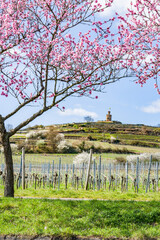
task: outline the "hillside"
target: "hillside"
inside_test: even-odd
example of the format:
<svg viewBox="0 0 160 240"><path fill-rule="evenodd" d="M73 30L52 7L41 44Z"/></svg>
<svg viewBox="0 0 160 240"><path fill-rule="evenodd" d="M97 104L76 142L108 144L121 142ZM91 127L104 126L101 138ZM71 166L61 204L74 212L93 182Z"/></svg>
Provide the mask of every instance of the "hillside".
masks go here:
<svg viewBox="0 0 160 240"><path fill-rule="evenodd" d="M142 125L122 124L117 122L113 123L103 122L90 122L84 123L78 123L60 124L55 126L57 132L63 134L66 141L74 143L74 142L78 141L79 146L84 144L90 142L90 147L94 148L97 143L103 143L103 146L106 142L106 146L109 147L113 144L118 147L121 146L125 147L132 146L139 146L143 147L156 148L157 150L160 146L160 128ZM48 131L49 126L37 125L20 131L11 138L11 142L21 145L25 142L27 134L33 132L39 132L43 135L42 133ZM44 143L47 145L47 138L44 136L39 137L32 137L28 143L28 144L33 145L37 145L37 141L41 139L41 145L45 153ZM85 146L80 146L80 150L82 148ZM109 148L106 152L110 152ZM43 145L42 143L42 139L43 141Z"/></svg>
<svg viewBox="0 0 160 240"><path fill-rule="evenodd" d="M159 148L160 146L160 128L141 125L122 124L102 122L92 122L88 123L76 123L72 124L58 125L58 128L60 132L64 134L66 139L79 139L97 141L107 142L112 143L116 143L126 145L140 146L153 147Z"/></svg>

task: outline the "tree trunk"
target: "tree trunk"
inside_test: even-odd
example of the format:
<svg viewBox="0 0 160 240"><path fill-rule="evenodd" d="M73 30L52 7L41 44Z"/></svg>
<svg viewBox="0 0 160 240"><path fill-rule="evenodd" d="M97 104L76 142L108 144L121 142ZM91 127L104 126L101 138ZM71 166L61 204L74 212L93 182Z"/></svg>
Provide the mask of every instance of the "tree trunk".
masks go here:
<svg viewBox="0 0 160 240"><path fill-rule="evenodd" d="M6 164L5 169L5 181L4 196L7 197L14 197L14 181L13 166L12 153L10 144L9 139L7 136L5 140L2 144L4 149L5 166Z"/></svg>
<svg viewBox="0 0 160 240"><path fill-rule="evenodd" d="M5 128L3 119L1 115L0 116L0 128L1 142L4 150L5 166L5 182L4 193L4 197L14 197L14 181L13 166L12 153L9 138L9 134L7 133Z"/></svg>

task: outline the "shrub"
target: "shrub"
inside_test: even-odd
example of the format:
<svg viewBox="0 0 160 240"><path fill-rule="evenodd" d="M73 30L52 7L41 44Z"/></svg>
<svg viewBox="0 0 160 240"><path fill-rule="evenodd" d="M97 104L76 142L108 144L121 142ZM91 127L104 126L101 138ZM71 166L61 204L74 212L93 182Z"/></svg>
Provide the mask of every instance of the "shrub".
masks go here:
<svg viewBox="0 0 160 240"><path fill-rule="evenodd" d="M85 127L87 125L85 124L80 124L79 127Z"/></svg>
<svg viewBox="0 0 160 240"><path fill-rule="evenodd" d="M74 124L73 127L74 128L78 129L80 127L76 124Z"/></svg>
<svg viewBox="0 0 160 240"><path fill-rule="evenodd" d="M90 154L86 152L81 152L83 153L78 154L73 161L74 164L84 164L82 163L87 164L89 161Z"/></svg>
<svg viewBox="0 0 160 240"><path fill-rule="evenodd" d="M35 153L36 151L36 145L35 141L26 139L26 140L23 146L25 147L25 152L28 153ZM20 147L22 144L19 146Z"/></svg>
<svg viewBox="0 0 160 240"><path fill-rule="evenodd" d="M37 146L35 151L38 153L50 153L51 151L51 149L46 145L48 144L44 142L44 143L37 144L39 145Z"/></svg>
<svg viewBox="0 0 160 240"><path fill-rule="evenodd" d="M59 154L60 153L77 153L78 151L79 150L75 147L71 145L73 144L68 143L64 140L60 141L60 142L58 146L57 146Z"/></svg>
<svg viewBox="0 0 160 240"><path fill-rule="evenodd" d="M130 155L126 157L126 161L127 160L130 162L136 162L137 160L138 157L140 161L144 162L148 162L150 159L152 154L152 160L155 161L160 161L160 154L159 152L157 153L144 153L137 155Z"/></svg>
<svg viewBox="0 0 160 240"><path fill-rule="evenodd" d="M46 128L42 125L36 125L32 128L36 129L40 129L39 128L43 129Z"/></svg>
<svg viewBox="0 0 160 240"><path fill-rule="evenodd" d="M31 131L26 134L26 138L29 139L45 139L46 137L46 131L42 130L38 131Z"/></svg>
<svg viewBox="0 0 160 240"><path fill-rule="evenodd" d="M37 140L36 146L37 144L35 151L38 153L46 153L50 152L49 146L48 148L46 141L45 143L44 140L39 140L38 142Z"/></svg>
<svg viewBox="0 0 160 240"><path fill-rule="evenodd" d="M68 124L69 127L73 127L73 124Z"/></svg>
<svg viewBox="0 0 160 240"><path fill-rule="evenodd" d="M85 147L86 144L85 141L82 141L81 144L78 145L78 147L80 150L82 152L86 150Z"/></svg>
<svg viewBox="0 0 160 240"><path fill-rule="evenodd" d="M89 141L94 140L92 136L90 135L88 135L87 138Z"/></svg>

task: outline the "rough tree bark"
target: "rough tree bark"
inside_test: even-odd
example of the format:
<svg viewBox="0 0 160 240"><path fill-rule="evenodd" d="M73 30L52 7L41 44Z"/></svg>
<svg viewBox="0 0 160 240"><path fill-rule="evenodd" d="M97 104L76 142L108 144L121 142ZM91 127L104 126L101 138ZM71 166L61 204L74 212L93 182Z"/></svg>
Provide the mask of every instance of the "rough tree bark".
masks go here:
<svg viewBox="0 0 160 240"><path fill-rule="evenodd" d="M4 151L5 167L5 179L4 196L7 197L14 197L14 179L13 166L12 153L9 139L9 135L6 130L5 128L4 121L1 115L0 116L0 131L1 143L3 147Z"/></svg>

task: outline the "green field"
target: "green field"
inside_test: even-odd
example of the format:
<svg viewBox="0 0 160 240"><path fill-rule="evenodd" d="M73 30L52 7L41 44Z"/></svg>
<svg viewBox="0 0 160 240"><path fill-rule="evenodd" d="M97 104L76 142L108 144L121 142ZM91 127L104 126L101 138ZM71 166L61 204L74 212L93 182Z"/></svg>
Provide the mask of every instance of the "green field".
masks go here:
<svg viewBox="0 0 160 240"><path fill-rule="evenodd" d="M145 202L125 201L99 201L95 200L85 201L72 201L40 199L12 199L0 198L0 235L30 235L28 236L43 235L73 236L77 235L84 236L97 236L109 238L134 239L160 239L160 202L158 201Z"/></svg>

